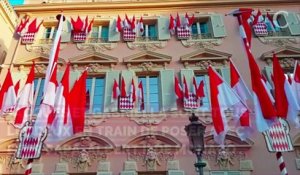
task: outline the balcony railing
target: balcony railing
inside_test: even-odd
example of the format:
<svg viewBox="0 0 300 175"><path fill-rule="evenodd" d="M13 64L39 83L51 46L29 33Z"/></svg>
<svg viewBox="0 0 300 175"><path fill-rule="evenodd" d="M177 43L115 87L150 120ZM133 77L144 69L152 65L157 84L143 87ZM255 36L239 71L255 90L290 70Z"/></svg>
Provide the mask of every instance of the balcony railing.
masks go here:
<svg viewBox="0 0 300 175"><path fill-rule="evenodd" d="M108 43L108 41L109 43L108 38L102 38L104 37L100 38L87 38L87 43Z"/></svg>
<svg viewBox="0 0 300 175"><path fill-rule="evenodd" d="M212 34L208 33L204 34L192 34L191 36L192 40L209 39L212 39L212 37L213 39Z"/></svg>
<svg viewBox="0 0 300 175"><path fill-rule="evenodd" d="M158 41L158 40L157 36L149 37L139 36L141 37L136 37L136 41L139 42L145 42L154 41Z"/></svg>

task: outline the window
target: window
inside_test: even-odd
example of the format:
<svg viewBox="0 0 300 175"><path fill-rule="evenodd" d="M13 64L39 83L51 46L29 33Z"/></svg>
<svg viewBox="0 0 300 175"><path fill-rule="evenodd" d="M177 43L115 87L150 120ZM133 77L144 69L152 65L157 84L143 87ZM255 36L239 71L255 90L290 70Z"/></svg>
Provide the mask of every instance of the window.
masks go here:
<svg viewBox="0 0 300 175"><path fill-rule="evenodd" d="M108 20L107 22L101 22L97 21L99 22L95 22L92 28L92 30L90 34L89 42L92 43L101 43L106 42L104 43L108 42L109 36L109 24Z"/></svg>
<svg viewBox="0 0 300 175"><path fill-rule="evenodd" d="M201 39L212 38L212 32L213 31L209 30L209 24L210 20L209 17L203 17L199 18L195 18L195 22L192 24L191 29L192 33L192 38L195 39Z"/></svg>
<svg viewBox="0 0 300 175"><path fill-rule="evenodd" d="M104 92L104 78L102 77L90 77L86 79L86 92L87 96L86 107L86 113L98 114L103 112L103 108Z"/></svg>
<svg viewBox="0 0 300 175"><path fill-rule="evenodd" d="M208 92L209 84L208 84L209 82L205 79L208 78L207 75L197 75L195 76L197 85L199 85L202 80L204 83L204 92L205 96L206 97L202 98L202 104L199 109L202 110L209 110L210 108L209 94Z"/></svg>
<svg viewBox="0 0 300 175"><path fill-rule="evenodd" d="M154 41L158 40L157 22L157 20L144 20L144 31L141 35L138 31L139 38L138 36L138 40L147 41Z"/></svg>
<svg viewBox="0 0 300 175"><path fill-rule="evenodd" d="M45 80L44 78L36 78L34 81L34 102L35 100L34 114L38 114L38 113L42 100L44 88L44 84Z"/></svg>
<svg viewBox="0 0 300 175"><path fill-rule="evenodd" d="M143 86L144 94L144 104L145 108L143 111L139 108L138 110L142 112L158 112L160 111L159 96L159 83L158 76L139 76L138 78L138 82L142 82Z"/></svg>
<svg viewBox="0 0 300 175"><path fill-rule="evenodd" d="M53 40L55 36L57 31L57 28L53 26L46 26L44 30L43 36L41 42L44 43L52 42L52 38Z"/></svg>

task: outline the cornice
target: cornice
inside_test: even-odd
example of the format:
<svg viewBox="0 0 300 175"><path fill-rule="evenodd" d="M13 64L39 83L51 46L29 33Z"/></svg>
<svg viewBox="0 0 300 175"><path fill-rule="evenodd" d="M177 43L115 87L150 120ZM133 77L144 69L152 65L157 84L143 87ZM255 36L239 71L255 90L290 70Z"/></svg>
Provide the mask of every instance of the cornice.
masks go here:
<svg viewBox="0 0 300 175"><path fill-rule="evenodd" d="M60 3L38 4L31 4L20 6L16 6L15 9L18 14L19 15L23 13L44 12L58 12L62 10L67 13L73 11L88 11L92 10L99 11L118 11L139 10L144 9L153 10L153 9L160 10L180 9L189 8L206 8L208 7L215 8L216 6L221 7L237 7L262 6L262 5L270 7L275 5L277 6L281 4L286 6L287 5L300 5L300 0L242 0L244 1L236 0L184 0L186 1L178 0L177 1L171 0L165 0L162 2L155 1L129 2L102 2L80 3Z"/></svg>

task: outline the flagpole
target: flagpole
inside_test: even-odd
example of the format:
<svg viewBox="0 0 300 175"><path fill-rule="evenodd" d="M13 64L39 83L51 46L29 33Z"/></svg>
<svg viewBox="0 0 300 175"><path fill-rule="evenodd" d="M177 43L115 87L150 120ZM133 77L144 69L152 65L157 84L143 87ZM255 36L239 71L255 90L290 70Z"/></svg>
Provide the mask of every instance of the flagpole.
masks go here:
<svg viewBox="0 0 300 175"><path fill-rule="evenodd" d="M32 171L32 167L33 159L31 158L32 159L28 159L26 170L24 175L31 175Z"/></svg>
<svg viewBox="0 0 300 175"><path fill-rule="evenodd" d="M282 175L288 175L288 174L285 164L282 154L282 152L276 152L276 157L278 161L281 174Z"/></svg>

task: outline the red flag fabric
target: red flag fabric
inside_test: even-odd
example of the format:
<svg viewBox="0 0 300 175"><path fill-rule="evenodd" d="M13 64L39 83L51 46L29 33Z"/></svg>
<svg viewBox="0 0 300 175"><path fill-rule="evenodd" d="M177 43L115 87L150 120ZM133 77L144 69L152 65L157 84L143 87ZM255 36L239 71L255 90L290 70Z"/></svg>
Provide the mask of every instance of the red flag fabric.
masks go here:
<svg viewBox="0 0 300 175"><path fill-rule="evenodd" d="M133 16L131 23L131 30L134 31L135 31L135 26L136 28L135 23L135 16Z"/></svg>
<svg viewBox="0 0 300 175"><path fill-rule="evenodd" d="M139 91L138 96L140 109L142 112L145 108L144 101L144 93L142 81L140 81L138 87Z"/></svg>
<svg viewBox="0 0 300 175"><path fill-rule="evenodd" d="M192 17L189 18L189 26L191 26L195 21L195 17L193 13Z"/></svg>
<svg viewBox="0 0 300 175"><path fill-rule="evenodd" d="M4 82L0 91L0 106L1 114L6 113L8 113L13 112L16 102L16 95L13 83L11 73L9 68L5 78Z"/></svg>
<svg viewBox="0 0 300 175"><path fill-rule="evenodd" d="M171 33L172 34L176 33L175 32L175 21L172 15L170 15L169 26L169 30Z"/></svg>
<svg viewBox="0 0 300 175"><path fill-rule="evenodd" d="M120 95L120 91L119 86L115 78L114 81L112 93L113 93L112 96L112 102L118 99L119 95Z"/></svg>
<svg viewBox="0 0 300 175"><path fill-rule="evenodd" d="M90 22L87 29L86 33L90 33L91 32L94 21L94 17Z"/></svg>
<svg viewBox="0 0 300 175"><path fill-rule="evenodd" d="M179 78L175 77L175 82L174 87L175 93L177 97L177 99L183 99L183 92L178 79Z"/></svg>
<svg viewBox="0 0 300 175"><path fill-rule="evenodd" d="M142 15L138 23L138 28L141 34L142 33L144 32L144 27L143 20Z"/></svg>
<svg viewBox="0 0 300 175"><path fill-rule="evenodd" d="M176 26L177 28L181 27L181 22L179 14L177 12L176 22Z"/></svg>
<svg viewBox="0 0 300 175"><path fill-rule="evenodd" d="M126 91L126 86L125 82L124 77L122 77L121 84L121 97L126 97L127 96Z"/></svg>
<svg viewBox="0 0 300 175"><path fill-rule="evenodd" d="M33 108L34 89L34 69L35 65L33 62L33 64L28 75L25 85L20 93L20 97L16 105L16 113L14 125L19 128L21 128L27 120L28 122L29 120L30 114L32 114Z"/></svg>
<svg viewBox="0 0 300 175"><path fill-rule="evenodd" d="M186 99L189 98L189 92L188 87L185 76L183 77L184 85L184 96Z"/></svg>
<svg viewBox="0 0 300 175"><path fill-rule="evenodd" d="M117 32L121 32L122 30L122 21L119 15L118 16L116 26L116 30Z"/></svg>
<svg viewBox="0 0 300 175"><path fill-rule="evenodd" d="M275 23L274 25L273 19L269 13L267 11L267 18L271 23L274 28L275 28Z"/></svg>
<svg viewBox="0 0 300 175"><path fill-rule="evenodd" d="M21 21L16 30L16 33L20 35L23 35L21 34L25 32L23 31L28 32L26 31L25 30L26 26L27 26L29 21L29 17L28 17L24 19L21 19Z"/></svg>
<svg viewBox="0 0 300 175"><path fill-rule="evenodd" d="M16 94L16 98L18 96L20 85L20 80L15 84L14 89Z"/></svg>
<svg viewBox="0 0 300 175"><path fill-rule="evenodd" d="M277 116L286 119L297 127L299 127L300 125L298 116L299 106L298 102L297 101L295 93L294 93L290 84L284 74L284 72L279 63L278 59L274 53L273 56L273 68L274 78L275 98L275 103L277 112Z"/></svg>
<svg viewBox="0 0 300 175"><path fill-rule="evenodd" d="M259 9L256 15L255 14L254 20L252 24L253 25L255 25L259 22L261 22L260 19L262 16L261 12L260 11Z"/></svg>
<svg viewBox="0 0 300 175"><path fill-rule="evenodd" d="M86 105L86 84L87 73L86 69L78 80L74 85L70 93L69 99L71 118L73 126L73 134L74 134L85 131L84 130L85 113Z"/></svg>
<svg viewBox="0 0 300 175"><path fill-rule="evenodd" d="M199 84L197 91L197 96L201 98L205 97L204 88L204 81L202 80Z"/></svg>
<svg viewBox="0 0 300 175"><path fill-rule="evenodd" d="M240 102L238 98L228 85L225 82L211 66L209 66L208 71L209 78L210 82L210 86L211 106L211 111L214 129L214 140L223 147L224 145L224 140L228 129L227 124L226 116L224 111L230 107Z"/></svg>
<svg viewBox="0 0 300 175"><path fill-rule="evenodd" d="M136 100L136 92L134 82L134 81L132 78L131 84L130 95L131 97L130 98L132 102L135 102Z"/></svg>
<svg viewBox="0 0 300 175"><path fill-rule="evenodd" d="M40 23L37 27L37 18L36 18L29 24L27 32L30 33L34 33L38 32L38 31L40 27L43 22L44 21L40 22Z"/></svg>

